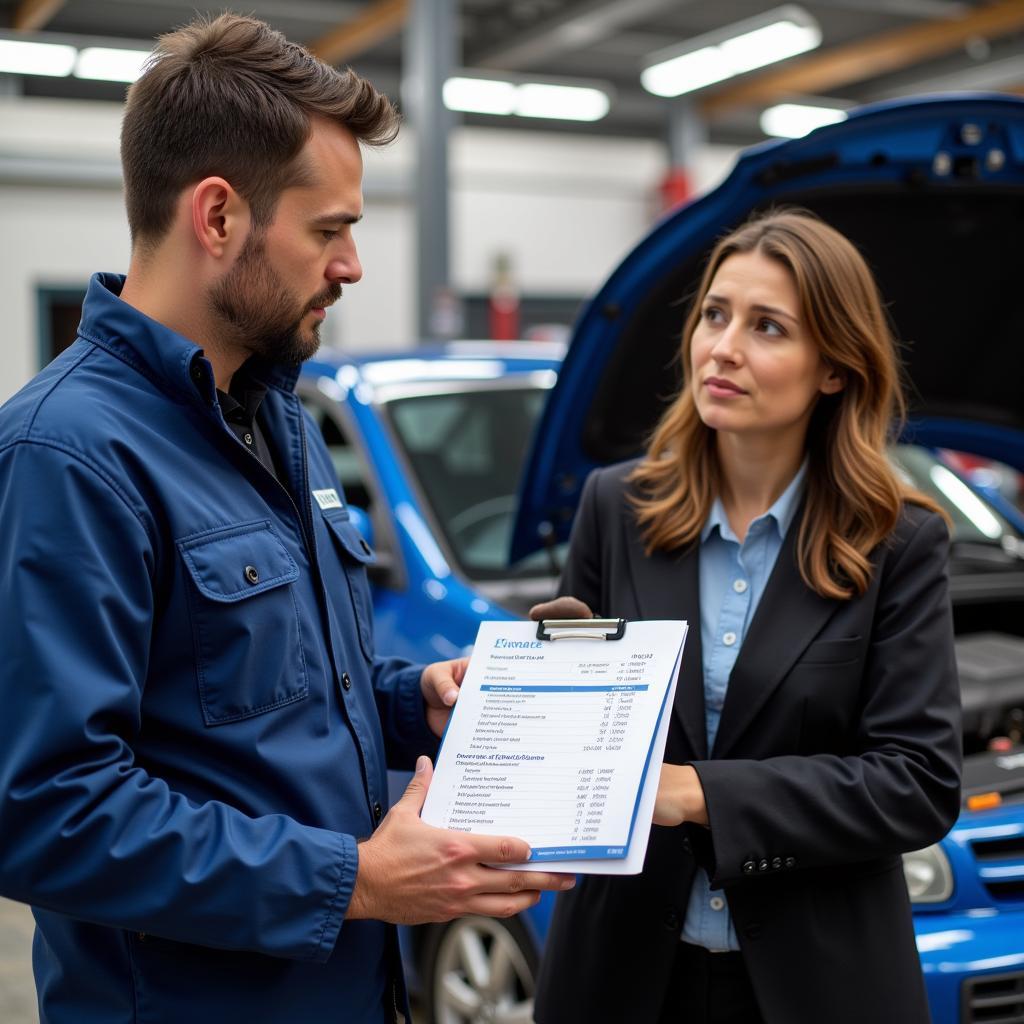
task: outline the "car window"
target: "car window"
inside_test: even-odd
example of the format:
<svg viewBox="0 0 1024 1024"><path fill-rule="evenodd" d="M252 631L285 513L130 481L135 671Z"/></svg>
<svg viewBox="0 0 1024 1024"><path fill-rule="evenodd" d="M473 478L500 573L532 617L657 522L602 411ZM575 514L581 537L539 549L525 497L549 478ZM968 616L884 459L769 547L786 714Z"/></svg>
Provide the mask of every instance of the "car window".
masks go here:
<svg viewBox="0 0 1024 1024"><path fill-rule="evenodd" d="M520 477L532 435L547 396L546 388L503 386L474 385L443 393L395 398L385 404L386 413L433 515L462 569L471 578L487 579L515 575L542 575L551 573L550 557L542 555L510 568L508 554Z"/></svg>

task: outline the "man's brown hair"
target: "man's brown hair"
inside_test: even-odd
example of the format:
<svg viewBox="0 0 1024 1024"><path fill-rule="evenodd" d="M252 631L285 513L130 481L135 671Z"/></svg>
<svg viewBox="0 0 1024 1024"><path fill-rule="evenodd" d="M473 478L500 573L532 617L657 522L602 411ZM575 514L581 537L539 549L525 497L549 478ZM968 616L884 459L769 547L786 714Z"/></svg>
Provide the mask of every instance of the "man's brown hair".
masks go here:
<svg viewBox="0 0 1024 1024"><path fill-rule="evenodd" d="M121 149L127 212L133 245L154 247L171 227L176 201L184 188L209 176L223 176L249 204L256 228L270 224L282 189L303 182L304 170L299 155L310 134L313 117L323 117L347 128L359 141L380 146L394 140L400 120L390 100L350 69L340 73L259 20L225 13L213 20L202 18L160 38L146 71L129 90L122 128Z"/></svg>

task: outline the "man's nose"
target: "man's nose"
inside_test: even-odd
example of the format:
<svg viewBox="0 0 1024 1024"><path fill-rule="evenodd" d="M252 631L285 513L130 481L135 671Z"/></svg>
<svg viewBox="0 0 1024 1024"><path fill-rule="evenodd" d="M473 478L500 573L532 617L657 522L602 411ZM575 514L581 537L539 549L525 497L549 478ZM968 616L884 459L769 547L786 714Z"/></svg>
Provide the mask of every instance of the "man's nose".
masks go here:
<svg viewBox="0 0 1024 1024"><path fill-rule="evenodd" d="M361 278L363 273L361 264L354 245L349 252L330 261L326 267L325 275L329 281L345 284L352 284L358 282Z"/></svg>

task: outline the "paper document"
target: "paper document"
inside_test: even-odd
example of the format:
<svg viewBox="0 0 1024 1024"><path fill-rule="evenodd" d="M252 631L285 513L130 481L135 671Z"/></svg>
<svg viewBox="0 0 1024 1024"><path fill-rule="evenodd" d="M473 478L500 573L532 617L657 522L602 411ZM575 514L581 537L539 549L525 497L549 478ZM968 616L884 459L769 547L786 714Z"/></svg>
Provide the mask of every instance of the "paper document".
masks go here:
<svg viewBox="0 0 1024 1024"><path fill-rule="evenodd" d="M643 863L687 624L676 621L630 621L621 639L537 639L537 624L524 622L482 622L457 703L444 738L422 814L427 823L452 830L524 838L532 848L527 868L592 873L637 873Z"/></svg>

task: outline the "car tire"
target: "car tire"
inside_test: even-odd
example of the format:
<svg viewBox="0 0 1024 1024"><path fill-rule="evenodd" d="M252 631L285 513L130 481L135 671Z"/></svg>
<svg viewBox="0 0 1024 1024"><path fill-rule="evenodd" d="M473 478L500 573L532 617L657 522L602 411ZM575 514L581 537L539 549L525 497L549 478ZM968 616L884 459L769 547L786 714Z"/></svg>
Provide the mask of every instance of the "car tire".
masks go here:
<svg viewBox="0 0 1024 1024"><path fill-rule="evenodd" d="M519 918L499 919L470 916L434 927L424 945L421 976L424 981L426 1021L430 1024L531 1024L533 1017L533 998L539 958L535 943Z"/></svg>

